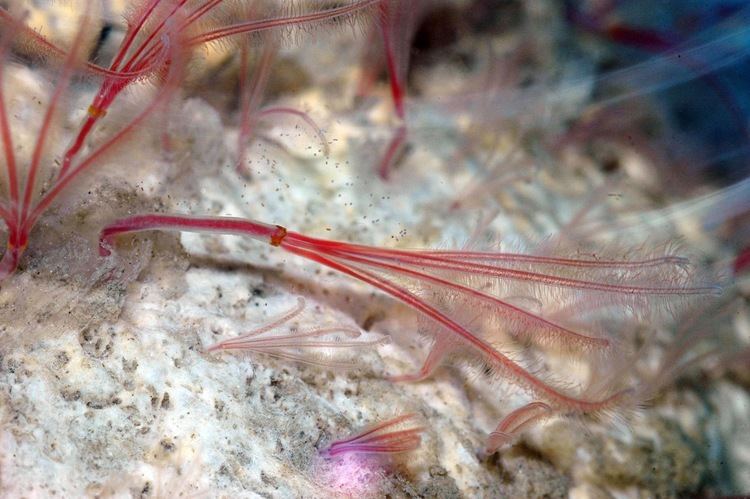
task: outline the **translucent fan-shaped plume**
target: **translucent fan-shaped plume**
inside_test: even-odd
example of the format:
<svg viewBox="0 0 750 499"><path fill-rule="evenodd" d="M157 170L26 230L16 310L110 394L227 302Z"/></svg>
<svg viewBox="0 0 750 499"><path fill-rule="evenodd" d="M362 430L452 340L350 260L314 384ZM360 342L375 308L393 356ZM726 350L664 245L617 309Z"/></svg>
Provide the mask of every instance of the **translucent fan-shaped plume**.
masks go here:
<svg viewBox="0 0 750 499"><path fill-rule="evenodd" d="M215 344L206 349L207 352L228 351L240 351L267 355L271 357L326 367L354 367L357 363L338 359L330 353L335 350L374 347L387 343L388 338L369 341L356 340L361 336L359 329L353 327L340 325L307 329L280 334L276 331L302 313L305 307L305 299L298 297L296 306L275 319L244 334Z"/></svg>
<svg viewBox="0 0 750 499"><path fill-rule="evenodd" d="M329 447L322 451L322 455L332 458L338 456L349 454L374 454L389 455L407 452L417 449L421 443L421 434L425 428L417 426L411 426L417 415L412 413L398 416L376 424L350 437L333 442Z"/></svg>
<svg viewBox="0 0 750 499"><path fill-rule="evenodd" d="M527 391L538 402L513 413L500 424L496 433L503 438L519 431L532 422L552 413L580 414L605 411L626 403L633 392L631 388L600 383L606 390L599 388L593 398L585 390L577 395L521 364L505 347L519 337L545 347L605 355L614 359L623 355L617 343L599 331L581 331L552 318L561 309L586 308L586 314L599 308L607 310L614 307L630 310L657 308L692 296L713 295L720 291L716 286L696 284L685 259L673 254L636 256L626 260L590 259L494 252L417 250L395 250L313 238L289 231L282 227L236 218L205 218L152 214L121 219L104 228L101 234L101 254L108 255L115 236L122 233L155 229L211 232L249 236L326 266L371 285L416 310L430 325L433 345L420 370L415 373L393 377L393 381L417 381L428 377L448 354L459 352L478 358L493 375ZM537 303L550 304L551 312L539 307ZM571 314L558 313L562 318Z"/></svg>

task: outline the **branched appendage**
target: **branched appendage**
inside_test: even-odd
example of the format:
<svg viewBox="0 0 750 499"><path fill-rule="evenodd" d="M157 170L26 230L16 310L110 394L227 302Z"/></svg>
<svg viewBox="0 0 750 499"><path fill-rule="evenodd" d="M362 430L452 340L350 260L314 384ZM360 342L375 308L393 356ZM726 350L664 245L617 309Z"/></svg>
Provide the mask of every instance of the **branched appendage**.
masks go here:
<svg viewBox="0 0 750 499"><path fill-rule="evenodd" d="M380 12L378 24L378 29L382 42L385 63L389 78L391 98L398 123L398 127L394 131L383 156L378 166L378 173L383 180L389 180L391 170L404 146L407 139L408 130L406 122L407 115L406 108L406 78L409 61L410 46L420 17L425 11L426 3L421 0L380 0L379 8Z"/></svg>
<svg viewBox="0 0 750 499"><path fill-rule="evenodd" d="M271 63L277 52L276 44L271 44L264 47L252 77L248 83L249 63L249 47L243 45L240 50L240 79L239 83L240 89L240 119L237 150L237 163L236 167L239 173L245 173L246 165L246 146L252 134L252 130L258 117L256 115L260 106L262 92L265 90L270 73Z"/></svg>
<svg viewBox="0 0 750 499"><path fill-rule="evenodd" d="M512 412L504 418L490 435L485 445L484 452L487 455L491 455L501 447L512 442L523 430L545 418L553 415L553 409L547 404L543 402L532 402Z"/></svg>
<svg viewBox="0 0 750 499"><path fill-rule="evenodd" d="M343 325L323 327L290 332L286 334L266 334L282 326L301 314L305 307L305 299L298 297L296 306L279 317L242 335L219 342L206 349L207 352L240 351L262 354L272 357L323 367L352 368L356 366L355 362L340 361L322 356L313 357L307 353L317 350L324 352L340 349L351 349L380 346L388 342L388 337L372 341L357 341L361 334L359 329Z"/></svg>
<svg viewBox="0 0 750 499"><path fill-rule="evenodd" d="M404 72L396 61L396 50L394 36L394 31L396 27L397 12L402 2L401 0L384 0L381 4L381 31L387 68L389 76L392 99L397 117L401 124L394 133L378 168L381 178L385 180L389 178L391 169L406 140L407 131L405 123L405 91L402 76Z"/></svg>
<svg viewBox="0 0 750 499"><path fill-rule="evenodd" d="M348 454L367 454L390 455L412 451L418 448L421 443L421 434L426 430L422 427L408 427L398 430L393 430L417 418L417 414L405 414L377 424L351 437L334 442L320 453L324 456L331 458Z"/></svg>
<svg viewBox="0 0 750 499"><path fill-rule="evenodd" d="M154 114L168 105L184 79L193 50L209 42L264 31L324 23L350 16L377 5L380 0L354 0L337 7L254 19L244 19L234 24L216 25L211 12L224 6L220 0L187 1L147 0L134 8L128 19L128 30L109 67L102 67L87 61L84 40L88 32L89 10L86 2L73 44L69 49L62 49L46 39L0 6L0 139L6 171L8 199L0 201L0 216L8 228L8 244L0 263L0 281L14 272L27 245L29 234L39 219L55 200L84 173L96 167L111 150L127 141ZM27 168L19 168L3 92L3 73L8 56L14 43L62 63L34 145L31 160ZM98 78L101 82L71 143L58 157L60 165L51 184L41 193L38 179L54 123L53 117L62 112L62 104L76 76L81 73ZM92 134L125 89L148 78L158 88L153 99L144 101L142 111L100 143L92 145ZM306 114L282 107L260 110L260 117L279 113L292 114L308 123L326 143L321 131Z"/></svg>
<svg viewBox="0 0 750 499"><path fill-rule="evenodd" d="M524 308L519 301L503 297L500 293L521 289L526 293L568 299L567 306L608 308L616 305L633 309L660 306L659 300L717 294L718 287L695 285L685 270L685 260L672 254L627 261L564 258L494 252L414 250L395 250L313 238L272 225L236 218L206 218L153 214L122 218L101 231L101 255L108 255L117 234L150 230L173 230L245 235L333 269L375 287L419 312L433 324L434 345L418 373L391 378L400 381L417 381L428 377L446 356L457 350L464 350L481 359L494 374L524 389L537 401L513 413L500 424L487 449L500 445L534 422L554 413L577 414L596 413L625 405L634 395L632 388L617 389L601 398L591 399L571 394L530 371L502 351L501 331L505 331L540 346L597 355L614 356L623 355L609 338L592 332L584 333L554 319L538 310Z"/></svg>

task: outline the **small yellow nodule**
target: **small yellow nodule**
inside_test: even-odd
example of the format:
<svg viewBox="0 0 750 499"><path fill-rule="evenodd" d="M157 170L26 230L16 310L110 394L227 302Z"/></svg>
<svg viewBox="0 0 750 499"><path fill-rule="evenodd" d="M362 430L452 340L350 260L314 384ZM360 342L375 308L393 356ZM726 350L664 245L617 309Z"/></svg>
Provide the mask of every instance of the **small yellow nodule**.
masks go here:
<svg viewBox="0 0 750 499"><path fill-rule="evenodd" d="M88 115L94 118L100 118L106 115L106 111L100 108L93 105L92 105L88 107Z"/></svg>
<svg viewBox="0 0 750 499"><path fill-rule="evenodd" d="M285 227L277 225L277 229L273 235L272 233L270 244L273 246L280 246L283 240L287 236L287 231Z"/></svg>

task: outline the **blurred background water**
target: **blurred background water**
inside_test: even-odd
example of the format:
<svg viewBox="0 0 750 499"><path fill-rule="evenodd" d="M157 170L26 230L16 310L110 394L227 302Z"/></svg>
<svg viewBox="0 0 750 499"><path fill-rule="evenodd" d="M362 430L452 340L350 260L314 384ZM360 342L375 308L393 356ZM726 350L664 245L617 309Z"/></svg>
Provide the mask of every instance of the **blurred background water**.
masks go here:
<svg viewBox="0 0 750 499"><path fill-rule="evenodd" d="M600 71L610 71L633 66L656 57L667 56L663 61L664 71L676 74L675 81L655 89L648 97L661 112L670 128L657 138L668 151L676 175L688 184L709 181L724 185L742 180L749 174L750 142L750 62L748 58L750 47L750 6L744 1L621 0L583 1L565 0L566 17L571 28L583 37L593 37L607 49L598 62ZM719 64L720 59L729 54L728 62ZM653 82L643 81L643 88L647 89Z"/></svg>

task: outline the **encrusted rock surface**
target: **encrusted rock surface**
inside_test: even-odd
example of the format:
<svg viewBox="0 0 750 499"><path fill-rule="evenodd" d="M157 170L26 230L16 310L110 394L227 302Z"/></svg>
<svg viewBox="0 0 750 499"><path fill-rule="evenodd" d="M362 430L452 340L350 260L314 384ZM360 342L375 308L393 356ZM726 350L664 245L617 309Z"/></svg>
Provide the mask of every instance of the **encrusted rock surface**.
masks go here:
<svg viewBox="0 0 750 499"><path fill-rule="evenodd" d="M158 138L139 137L136 154L119 157L115 173L137 168L144 174L137 179L103 175L45 217L19 273L0 287L0 489L4 497L325 497L334 495L410 497L673 497L698 491L750 491L750 399L746 377L700 373L671 387L625 426L609 422L554 420L531 430L514 446L489 457L479 451L489 431L520 398L513 388L490 386L461 362L450 363L428 380L417 384L390 384L385 375L411 371L424 356L417 320L402 306L366 286L265 245L231 236L146 234L121 240L117 256L100 260L95 251L97 228L116 215L159 209L204 214L241 216L276 223L308 234L393 247L442 247L503 241L530 249L574 216L586 194L608 178L596 160L579 150L552 171L544 168L486 193L481 190L483 168L455 168L462 145L462 115L428 96L414 101L413 143L388 184L373 174L380 148L369 143L388 137L386 89L365 111L349 112L334 96L352 100L356 73L345 65L325 87L310 73L292 98L279 91L282 102L303 106L325 128L332 152L325 158L314 133L288 120L265 123L248 150L249 174L239 174L234 166L236 131L233 120L207 103L211 88L186 97L169 121L170 152L164 155ZM299 296L305 296L306 310L292 324L301 330L331 323L360 329L363 341L391 336L392 344L355 351L357 370L326 369L255 354L205 353L207 346L259 326L293 306ZM427 425L420 450L385 462L370 458L353 458L331 464L318 456L326 444L371 423L403 412L417 412ZM284 48L290 72L311 72L308 55L351 43L352 32L323 35L316 45ZM550 126L582 111L590 88L584 84L537 126ZM637 186L623 185L616 209L660 207ZM442 92L439 63L417 77L424 95ZM559 17L559 12L541 1L526 13L539 23ZM23 83L38 77L20 68L22 79L6 76L6 94L22 96ZM502 127L501 155L517 149L520 130ZM731 327L747 335L747 307L744 301ZM693 242L712 235L681 234L673 225L664 230ZM517 166L536 165L530 146ZM74 113L65 126L74 127L80 116ZM555 61L536 61L543 70ZM482 132L477 134L478 149L484 147ZM450 209L456 200L468 209ZM575 64L579 76L588 65ZM546 74L554 82L568 77ZM501 213L485 223L494 208Z"/></svg>

